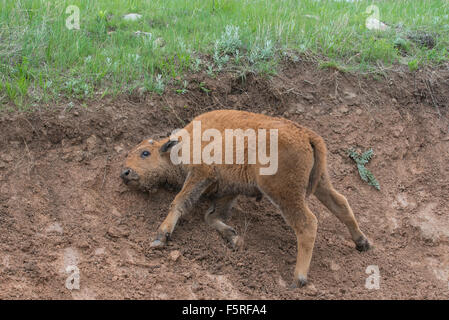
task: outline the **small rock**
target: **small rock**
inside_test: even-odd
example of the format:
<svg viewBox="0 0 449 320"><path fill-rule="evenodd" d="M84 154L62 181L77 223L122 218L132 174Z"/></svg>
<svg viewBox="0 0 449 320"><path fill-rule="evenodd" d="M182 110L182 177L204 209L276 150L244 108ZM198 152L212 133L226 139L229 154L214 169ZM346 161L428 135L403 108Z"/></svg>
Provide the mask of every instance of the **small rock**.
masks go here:
<svg viewBox="0 0 449 320"><path fill-rule="evenodd" d="M344 239L342 240L342 244L348 247L352 248L354 247L354 243L351 241Z"/></svg>
<svg viewBox="0 0 449 320"><path fill-rule="evenodd" d="M138 20L142 18L142 15L135 13L129 13L131 14L127 14L123 16L123 19L127 21L134 21Z"/></svg>
<svg viewBox="0 0 449 320"><path fill-rule="evenodd" d="M12 162L13 161L13 157L11 155L7 154L3 154L1 157L2 160L8 163L8 162Z"/></svg>
<svg viewBox="0 0 449 320"><path fill-rule="evenodd" d="M349 112L349 110L347 106L343 105L342 104L339 108L338 106L338 111L341 113L345 114L345 113Z"/></svg>
<svg viewBox="0 0 449 320"><path fill-rule="evenodd" d="M392 133L395 138L396 138L400 137L404 129L402 126L397 126L399 127L393 128L393 132Z"/></svg>
<svg viewBox="0 0 449 320"><path fill-rule="evenodd" d="M62 139L61 141L61 145L64 149L63 148L64 153L68 152L66 151L70 149L69 147L71 146L71 141L67 139Z"/></svg>
<svg viewBox="0 0 449 320"><path fill-rule="evenodd" d="M202 290L202 289L201 285L197 282L196 281L192 283L191 288L192 292L197 292L201 290Z"/></svg>
<svg viewBox="0 0 449 320"><path fill-rule="evenodd" d="M152 33L149 32L137 31L133 33L137 36L146 36L150 38L152 37Z"/></svg>
<svg viewBox="0 0 449 320"><path fill-rule="evenodd" d="M282 288L286 288L287 287L287 283L282 279L283 278L279 276L278 281L279 286L284 287Z"/></svg>
<svg viewBox="0 0 449 320"><path fill-rule="evenodd" d="M130 234L129 233L128 231L118 227L113 226L108 229L107 233L110 237L115 238L126 237Z"/></svg>
<svg viewBox="0 0 449 320"><path fill-rule="evenodd" d="M316 296L318 293L318 291L314 285L315 284L310 284L306 286L306 291L305 293L310 296Z"/></svg>
<svg viewBox="0 0 449 320"><path fill-rule="evenodd" d="M85 159L85 154L83 153L85 152L79 151L75 153L73 159L74 161L81 162Z"/></svg>
<svg viewBox="0 0 449 320"><path fill-rule="evenodd" d="M375 18L371 18L371 17L366 20L366 27L370 30L375 30L386 31L388 28L388 26L379 20Z"/></svg>
<svg viewBox="0 0 449 320"><path fill-rule="evenodd" d="M89 249L90 247L87 241L85 240L83 240L79 245L80 248L83 249Z"/></svg>
<svg viewBox="0 0 449 320"><path fill-rule="evenodd" d="M392 102L393 104L397 104L397 100L394 98L393 97Z"/></svg>
<svg viewBox="0 0 449 320"><path fill-rule="evenodd" d="M87 149L90 151L94 150L97 144L98 140L98 138L94 135L90 136L86 141L87 147Z"/></svg>
<svg viewBox="0 0 449 320"><path fill-rule="evenodd" d="M0 169L6 168L6 163L0 160Z"/></svg>
<svg viewBox="0 0 449 320"><path fill-rule="evenodd" d="M308 101L309 102L313 102L314 98L315 97L311 94L307 93L303 95L304 99Z"/></svg>
<svg viewBox="0 0 449 320"><path fill-rule="evenodd" d="M358 95L350 91L345 91L344 94L344 98L348 100L352 100L356 98L357 96Z"/></svg>
<svg viewBox="0 0 449 320"><path fill-rule="evenodd" d="M358 109L355 111L357 115L361 115L362 114L362 110L360 109Z"/></svg>
<svg viewBox="0 0 449 320"><path fill-rule="evenodd" d="M180 251L178 250L174 250L170 252L170 257L172 261L177 261L181 255Z"/></svg>
<svg viewBox="0 0 449 320"><path fill-rule="evenodd" d="M19 141L10 141L10 145L15 148L20 148L21 142ZM46 133L46 131L43 132Z"/></svg>
<svg viewBox="0 0 449 320"><path fill-rule="evenodd" d="M123 147L119 145L117 146L115 146L114 149L117 153L121 153L123 151Z"/></svg>
<svg viewBox="0 0 449 320"><path fill-rule="evenodd" d="M332 271L336 271L340 270L340 266L336 263L333 261L332 260L330 264L330 268Z"/></svg>
<svg viewBox="0 0 449 320"><path fill-rule="evenodd" d="M53 232L62 234L63 233L63 229L60 224L61 223L56 222L51 224L45 229L46 234L47 233L51 233Z"/></svg>
<svg viewBox="0 0 449 320"><path fill-rule="evenodd" d="M295 114L300 114L304 112L305 111L305 107L301 104L299 103L294 104L293 106L289 108L289 112Z"/></svg>
<svg viewBox="0 0 449 320"><path fill-rule="evenodd" d="M121 214L114 206L111 211L111 212L114 216L121 217Z"/></svg>
<svg viewBox="0 0 449 320"><path fill-rule="evenodd" d="M105 248L101 247L96 249L95 248L94 254L97 255L101 255L105 254Z"/></svg>

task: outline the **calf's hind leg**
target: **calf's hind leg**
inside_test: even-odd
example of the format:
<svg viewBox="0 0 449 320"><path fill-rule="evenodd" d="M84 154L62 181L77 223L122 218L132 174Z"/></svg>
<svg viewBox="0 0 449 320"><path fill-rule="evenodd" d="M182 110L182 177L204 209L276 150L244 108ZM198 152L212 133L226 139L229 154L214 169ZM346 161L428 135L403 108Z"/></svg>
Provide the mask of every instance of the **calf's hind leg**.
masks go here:
<svg viewBox="0 0 449 320"><path fill-rule="evenodd" d="M335 190L332 185L329 177L327 173L322 175L314 195L343 223L345 224L349 231L353 240L356 245L356 249L360 251L367 251L371 246L367 238L360 229L350 206L346 198Z"/></svg>
<svg viewBox="0 0 449 320"><path fill-rule="evenodd" d="M291 287L301 287L307 284L307 274L310 266L317 230L317 219L307 206L305 196L305 186L300 186L292 181L287 184L291 187L287 190L280 188L276 188L277 183L263 183L263 192L274 204L278 206L281 211L282 215L289 226L294 230L297 241L297 256L293 282ZM283 180L288 182L288 179Z"/></svg>
<svg viewBox="0 0 449 320"><path fill-rule="evenodd" d="M241 246L243 242L241 238L234 229L223 222L222 219L229 217L229 213L236 198L235 196L225 196L214 201L214 202L205 214L204 218L207 224L217 230L222 237L231 244L232 247L235 248Z"/></svg>
<svg viewBox="0 0 449 320"><path fill-rule="evenodd" d="M301 287L307 284L307 276L312 256L317 230L317 220L314 214L310 210L307 205L304 198L299 199L292 199L286 203L280 205L284 217L286 221L294 230L297 240L297 257L292 287Z"/></svg>

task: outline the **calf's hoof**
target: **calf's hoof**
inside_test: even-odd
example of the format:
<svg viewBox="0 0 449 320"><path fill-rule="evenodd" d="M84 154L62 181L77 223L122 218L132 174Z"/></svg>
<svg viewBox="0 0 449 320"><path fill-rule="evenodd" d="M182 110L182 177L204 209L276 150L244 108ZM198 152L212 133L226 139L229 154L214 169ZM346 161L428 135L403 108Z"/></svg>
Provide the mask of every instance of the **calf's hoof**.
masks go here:
<svg viewBox="0 0 449 320"><path fill-rule="evenodd" d="M232 248L236 250L241 249L243 246L243 241L242 237L238 236L236 230L231 227L228 228L228 229L224 231L222 235Z"/></svg>
<svg viewBox="0 0 449 320"><path fill-rule="evenodd" d="M161 248L165 246L165 243L160 240L157 239L153 241L150 245L151 248L156 249Z"/></svg>
<svg viewBox="0 0 449 320"><path fill-rule="evenodd" d="M301 288L307 285L307 278L303 276L299 276L297 280L293 281L294 282L290 285L290 289Z"/></svg>
<svg viewBox="0 0 449 320"><path fill-rule="evenodd" d="M168 239L168 235L166 234L158 234L155 239L150 245L151 248L156 249L161 248L165 246Z"/></svg>
<svg viewBox="0 0 449 320"><path fill-rule="evenodd" d="M239 250L243 248L243 244L244 244L243 238L237 235L236 235L229 241L231 246L234 250Z"/></svg>
<svg viewBox="0 0 449 320"><path fill-rule="evenodd" d="M365 237L361 237L355 241L356 247L357 250L361 252L367 251L372 247L367 238Z"/></svg>

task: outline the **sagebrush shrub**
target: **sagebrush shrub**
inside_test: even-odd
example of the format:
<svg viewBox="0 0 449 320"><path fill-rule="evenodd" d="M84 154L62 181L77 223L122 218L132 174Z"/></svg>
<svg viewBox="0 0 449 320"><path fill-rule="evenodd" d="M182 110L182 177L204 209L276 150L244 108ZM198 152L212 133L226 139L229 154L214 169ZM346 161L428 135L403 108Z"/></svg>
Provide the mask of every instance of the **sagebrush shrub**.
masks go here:
<svg viewBox="0 0 449 320"><path fill-rule="evenodd" d="M380 185L379 183L374 176L365 166L370 160L374 154L373 150L371 149L370 149L366 151L361 155L358 153L352 148L348 150L348 155L356 162L359 174L362 180L366 182L370 185L375 187L378 190L380 190Z"/></svg>

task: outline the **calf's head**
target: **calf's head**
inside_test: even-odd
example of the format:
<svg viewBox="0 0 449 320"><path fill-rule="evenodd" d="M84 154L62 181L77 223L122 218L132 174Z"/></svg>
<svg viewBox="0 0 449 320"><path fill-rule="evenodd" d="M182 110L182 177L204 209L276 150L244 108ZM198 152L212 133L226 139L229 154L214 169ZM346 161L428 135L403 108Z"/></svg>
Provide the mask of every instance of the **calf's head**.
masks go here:
<svg viewBox="0 0 449 320"><path fill-rule="evenodd" d="M160 186L169 183L172 179L175 169L170 159L170 148L178 142L167 139L159 141L154 141L151 139L147 139L143 141L129 152L126 159L122 170L120 176L125 184L130 186L149 191L154 191Z"/></svg>

